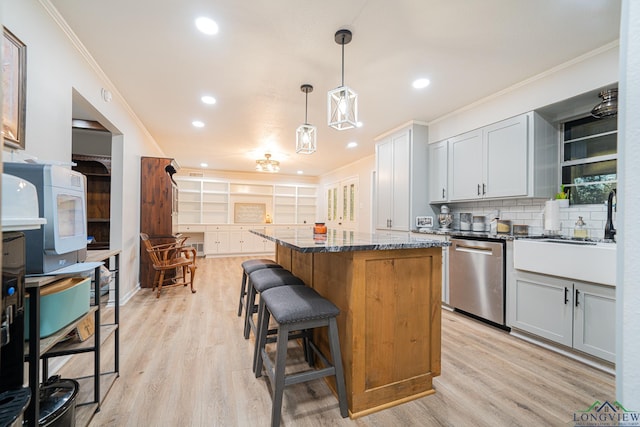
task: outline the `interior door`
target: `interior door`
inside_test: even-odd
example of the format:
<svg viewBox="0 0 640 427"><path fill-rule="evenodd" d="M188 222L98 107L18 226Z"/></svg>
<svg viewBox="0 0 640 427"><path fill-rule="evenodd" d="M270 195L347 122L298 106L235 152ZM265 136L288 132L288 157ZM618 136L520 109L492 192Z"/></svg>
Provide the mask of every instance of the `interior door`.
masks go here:
<svg viewBox="0 0 640 427"><path fill-rule="evenodd" d="M359 201L359 185L357 176L342 181L328 185L325 192L327 211L327 225L330 229L354 231L357 230L358 218L357 214Z"/></svg>

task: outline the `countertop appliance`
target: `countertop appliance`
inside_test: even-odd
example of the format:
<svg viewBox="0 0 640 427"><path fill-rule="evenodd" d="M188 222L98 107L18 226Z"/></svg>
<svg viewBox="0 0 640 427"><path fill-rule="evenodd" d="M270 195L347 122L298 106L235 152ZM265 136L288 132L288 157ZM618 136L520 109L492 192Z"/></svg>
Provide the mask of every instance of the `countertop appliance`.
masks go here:
<svg viewBox="0 0 640 427"><path fill-rule="evenodd" d="M41 227L25 231L27 252L26 269L26 274L39 274L48 273L84 261L86 257L87 236L86 195L86 178L81 173L56 165L5 162L4 167L5 172L29 182L35 186L38 200L38 216L47 219Z"/></svg>
<svg viewBox="0 0 640 427"><path fill-rule="evenodd" d="M460 239L452 237L449 252L449 303L453 308L491 322L498 326L505 328L505 296L506 292L505 281L505 256L506 246L504 240L485 238L478 239L468 238Z"/></svg>

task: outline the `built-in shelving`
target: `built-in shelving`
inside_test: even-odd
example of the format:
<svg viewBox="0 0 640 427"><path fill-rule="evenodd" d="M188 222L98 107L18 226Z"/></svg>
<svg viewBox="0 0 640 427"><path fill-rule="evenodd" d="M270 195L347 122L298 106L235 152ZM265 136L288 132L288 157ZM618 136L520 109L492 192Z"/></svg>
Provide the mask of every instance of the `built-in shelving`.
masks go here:
<svg viewBox="0 0 640 427"><path fill-rule="evenodd" d="M182 176L175 176L178 186L178 224L228 224L233 223L234 204L239 203L263 203L266 208L266 213L275 224L311 224L315 221L317 205L317 185L285 184L266 184L247 182L233 182L217 180L204 177Z"/></svg>

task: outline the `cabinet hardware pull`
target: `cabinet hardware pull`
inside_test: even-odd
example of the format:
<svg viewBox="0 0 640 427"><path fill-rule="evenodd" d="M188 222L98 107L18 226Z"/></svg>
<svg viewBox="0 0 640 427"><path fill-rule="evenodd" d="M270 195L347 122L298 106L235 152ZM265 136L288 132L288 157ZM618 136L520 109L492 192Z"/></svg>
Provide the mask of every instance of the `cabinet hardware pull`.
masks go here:
<svg viewBox="0 0 640 427"><path fill-rule="evenodd" d="M579 303L578 299L579 293L580 293L578 289L576 289L575 292L575 307L578 307Z"/></svg>
<svg viewBox="0 0 640 427"><path fill-rule="evenodd" d="M486 195L486 184L483 183L482 186L482 194L485 195Z"/></svg>
<svg viewBox="0 0 640 427"><path fill-rule="evenodd" d="M568 291L569 291L567 287L564 287L564 304L566 305L568 302Z"/></svg>
<svg viewBox="0 0 640 427"><path fill-rule="evenodd" d="M444 201L445 197L445 190L443 187L442 192L442 198Z"/></svg>
<svg viewBox="0 0 640 427"><path fill-rule="evenodd" d="M478 184L477 187L477 194L479 197L480 193L480 184Z"/></svg>

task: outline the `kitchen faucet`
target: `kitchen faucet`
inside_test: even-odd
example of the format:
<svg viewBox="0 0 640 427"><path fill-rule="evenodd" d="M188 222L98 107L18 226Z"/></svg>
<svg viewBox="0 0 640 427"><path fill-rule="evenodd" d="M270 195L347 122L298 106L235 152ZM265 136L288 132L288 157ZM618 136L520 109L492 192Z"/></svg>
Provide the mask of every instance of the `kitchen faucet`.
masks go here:
<svg viewBox="0 0 640 427"><path fill-rule="evenodd" d="M613 225L613 219L612 221L613 211L613 200L616 195L616 189L612 189L608 195L607 210L607 218L605 226L604 235L604 239L614 239L615 233L616 235L616 230Z"/></svg>

